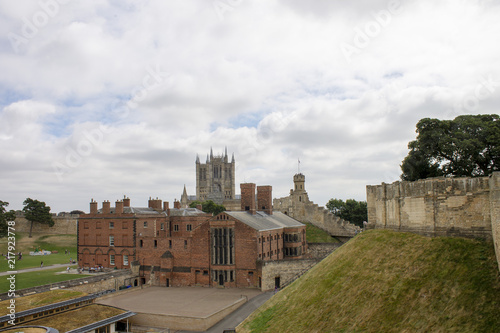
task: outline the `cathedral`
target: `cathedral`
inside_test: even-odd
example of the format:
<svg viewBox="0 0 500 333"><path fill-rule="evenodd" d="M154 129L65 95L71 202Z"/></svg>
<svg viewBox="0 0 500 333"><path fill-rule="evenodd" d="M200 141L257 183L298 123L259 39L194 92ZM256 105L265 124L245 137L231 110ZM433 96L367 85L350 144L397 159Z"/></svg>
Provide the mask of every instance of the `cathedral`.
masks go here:
<svg viewBox="0 0 500 333"><path fill-rule="evenodd" d="M195 161L196 168L196 196L189 196L185 187L180 201L182 207L185 208L194 201L205 201L210 200L217 204L223 205L228 210L240 210L240 205L241 197L235 193L235 158L233 153L230 162L227 152L227 147L223 155L214 155L211 147L205 163L201 163L198 154Z"/></svg>

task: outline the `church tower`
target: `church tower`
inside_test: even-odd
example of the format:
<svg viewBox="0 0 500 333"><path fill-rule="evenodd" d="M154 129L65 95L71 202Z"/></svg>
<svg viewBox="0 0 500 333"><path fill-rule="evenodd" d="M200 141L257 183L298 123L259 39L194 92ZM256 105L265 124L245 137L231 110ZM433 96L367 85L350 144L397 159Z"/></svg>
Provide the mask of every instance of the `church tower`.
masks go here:
<svg viewBox="0 0 500 333"><path fill-rule="evenodd" d="M218 155L214 156L212 148L210 150L210 154L207 156L206 163L201 163L198 155L196 159L196 196L199 201L211 200L218 204L222 204L223 201L227 199L235 199L235 165L234 152L230 162L228 161L227 146L223 155Z"/></svg>

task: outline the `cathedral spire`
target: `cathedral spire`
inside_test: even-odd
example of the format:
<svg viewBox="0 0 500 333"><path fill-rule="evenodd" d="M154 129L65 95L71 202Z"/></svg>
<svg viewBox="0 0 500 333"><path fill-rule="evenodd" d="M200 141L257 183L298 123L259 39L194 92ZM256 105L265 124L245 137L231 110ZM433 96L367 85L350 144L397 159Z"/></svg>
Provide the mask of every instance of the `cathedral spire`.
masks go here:
<svg viewBox="0 0 500 333"><path fill-rule="evenodd" d="M231 163L234 163L235 162L234 153L233 151L232 155L232 159Z"/></svg>
<svg viewBox="0 0 500 333"><path fill-rule="evenodd" d="M198 153L196 156L196 163L199 164L200 164L200 161Z"/></svg>
<svg viewBox="0 0 500 333"><path fill-rule="evenodd" d="M213 158L213 151L211 146L210 151L210 160L214 159Z"/></svg>
<svg viewBox="0 0 500 333"><path fill-rule="evenodd" d="M228 162L227 150L227 146L225 147L224 162L228 163L226 162Z"/></svg>

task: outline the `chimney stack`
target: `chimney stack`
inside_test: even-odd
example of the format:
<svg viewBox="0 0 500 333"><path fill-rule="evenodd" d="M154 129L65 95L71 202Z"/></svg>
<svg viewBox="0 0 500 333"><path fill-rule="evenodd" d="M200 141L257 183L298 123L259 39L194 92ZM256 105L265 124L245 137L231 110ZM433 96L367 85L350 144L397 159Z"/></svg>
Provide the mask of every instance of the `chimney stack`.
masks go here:
<svg viewBox="0 0 500 333"><path fill-rule="evenodd" d="M202 204L197 204L196 207L198 210L202 211Z"/></svg>
<svg viewBox="0 0 500 333"><path fill-rule="evenodd" d="M149 208L153 208L154 210L161 211L162 207L162 200L157 198L155 199L151 199L151 196L148 202L148 206Z"/></svg>
<svg viewBox="0 0 500 333"><path fill-rule="evenodd" d="M272 216L272 186L266 185L264 186L257 186L257 210L263 211L267 214Z"/></svg>
<svg viewBox="0 0 500 333"><path fill-rule="evenodd" d="M124 202L122 201L116 201L115 204L115 214L123 214Z"/></svg>
<svg viewBox="0 0 500 333"><path fill-rule="evenodd" d="M174 208L176 209L180 209L181 207L181 203L175 199L174 202Z"/></svg>
<svg viewBox="0 0 500 333"><path fill-rule="evenodd" d="M255 191L256 185L253 183L242 183L241 185L240 183L241 197L241 210L243 211L247 211L251 214L254 215L256 214Z"/></svg>
<svg viewBox="0 0 500 333"><path fill-rule="evenodd" d="M90 214L97 214L98 208L98 204L96 200L95 202L92 198L90 204Z"/></svg>
<svg viewBox="0 0 500 333"><path fill-rule="evenodd" d="M123 206L126 207L130 207L130 198L126 197L125 195L123 201Z"/></svg>
<svg viewBox="0 0 500 333"><path fill-rule="evenodd" d="M110 214L110 204L109 200L107 200L103 202L102 209L102 213L105 214Z"/></svg>
<svg viewBox="0 0 500 333"><path fill-rule="evenodd" d="M169 203L170 202L166 201L164 202L163 203L163 210L168 212L169 210Z"/></svg>

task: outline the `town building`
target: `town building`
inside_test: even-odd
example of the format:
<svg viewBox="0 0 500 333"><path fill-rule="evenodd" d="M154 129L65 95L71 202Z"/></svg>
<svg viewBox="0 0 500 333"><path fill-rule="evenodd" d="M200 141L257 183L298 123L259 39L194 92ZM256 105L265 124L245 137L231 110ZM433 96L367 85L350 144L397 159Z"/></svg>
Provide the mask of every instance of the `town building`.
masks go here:
<svg viewBox="0 0 500 333"><path fill-rule="evenodd" d="M81 268L100 266L119 269L138 268L138 273L143 283L160 286L195 286L262 287L262 264L270 261L293 260L306 258L308 256L305 225L281 212L272 212L272 187L248 183L240 185L241 190L240 211L224 211L216 216L202 212L199 208L182 208L179 201L174 202L174 207L170 209L168 203L158 199L150 199L147 208L131 207L129 198L116 202L115 207L111 209L109 201L104 201L102 209L97 209L97 202L91 201L89 214L82 214L78 221L78 263Z"/></svg>

